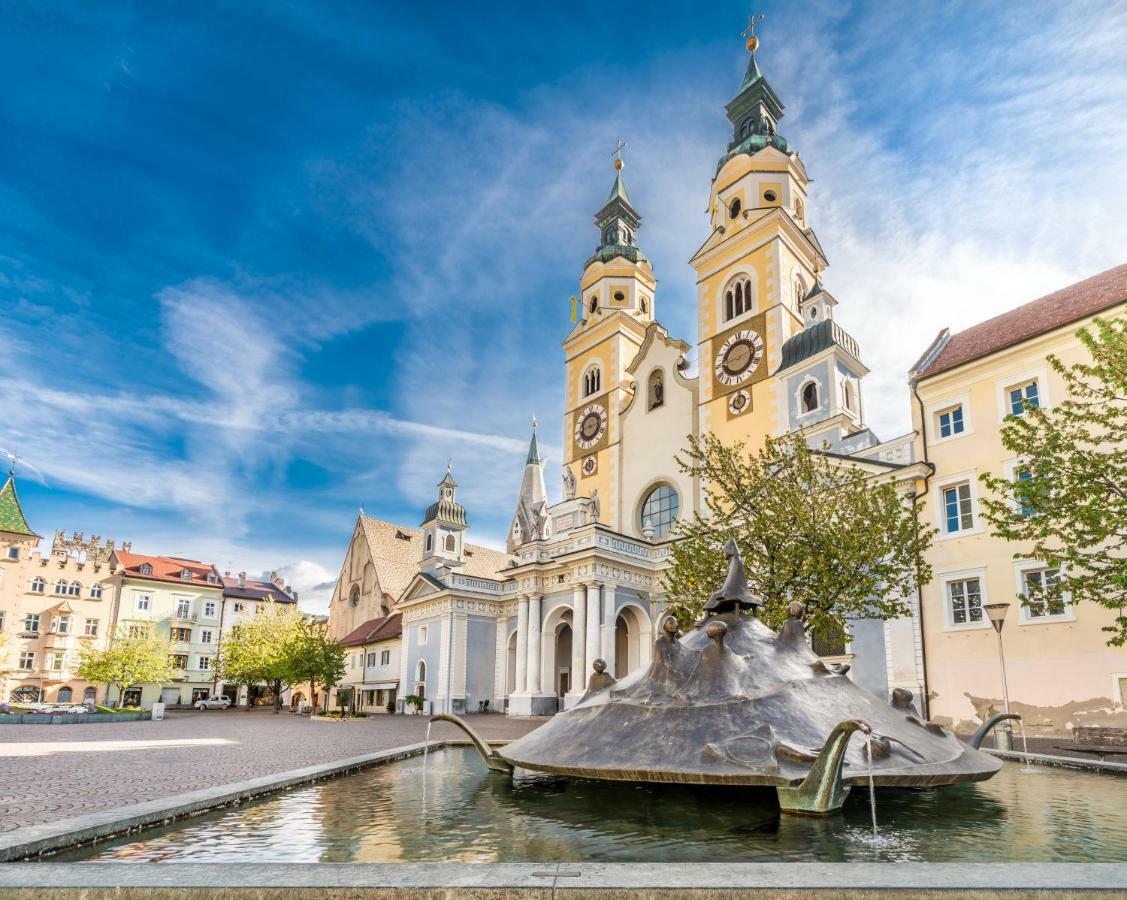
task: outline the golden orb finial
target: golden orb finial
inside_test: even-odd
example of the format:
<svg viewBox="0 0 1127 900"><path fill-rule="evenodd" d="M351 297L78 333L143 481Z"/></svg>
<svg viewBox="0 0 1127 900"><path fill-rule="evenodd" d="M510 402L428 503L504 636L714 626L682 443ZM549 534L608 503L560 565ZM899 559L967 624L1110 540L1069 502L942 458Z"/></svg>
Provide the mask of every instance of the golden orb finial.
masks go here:
<svg viewBox="0 0 1127 900"><path fill-rule="evenodd" d="M621 157L621 151L626 145L625 141L619 140L616 147L612 153L612 156L614 160L613 164L616 171L621 171L624 165L624 163Z"/></svg>
<svg viewBox="0 0 1127 900"><path fill-rule="evenodd" d="M624 166L624 161L620 158L616 158L613 164L616 170L621 171Z"/></svg>
<svg viewBox="0 0 1127 900"><path fill-rule="evenodd" d="M759 40L754 32L755 27L764 17L764 13L757 16L753 15L749 16L749 24L741 33L747 36L746 47L749 53L754 54L759 46Z"/></svg>

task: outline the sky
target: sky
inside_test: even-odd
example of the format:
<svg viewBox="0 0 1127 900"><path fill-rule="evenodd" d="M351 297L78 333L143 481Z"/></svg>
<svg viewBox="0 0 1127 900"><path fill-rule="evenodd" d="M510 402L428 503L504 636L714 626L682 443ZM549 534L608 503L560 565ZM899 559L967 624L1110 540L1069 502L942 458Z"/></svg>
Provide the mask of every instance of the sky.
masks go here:
<svg viewBox="0 0 1127 900"><path fill-rule="evenodd" d="M39 534L76 530L132 542L135 551L206 559L224 570L279 571L300 590L304 607L323 611L359 511L415 527L450 459L475 542L500 547L511 518L534 414L549 463L549 495L558 497L563 420L563 340L583 263L598 243L592 219L612 184L611 149L624 139L625 181L644 222L637 238L659 277L655 313L673 334L695 344L695 279L688 260L706 236L709 183L730 136L723 108L738 88L747 59L740 34L749 10L745 2L656 2L624 11L603 3L57 3L6 3L0 57L0 449L19 455L18 482L26 514ZM813 177L807 214L831 263L824 280L871 373L862 387L869 424L885 440L910 429L906 371L942 327L961 328L1125 261L1127 249L1127 3L852 3L763 2L759 66L787 108L779 126Z"/></svg>

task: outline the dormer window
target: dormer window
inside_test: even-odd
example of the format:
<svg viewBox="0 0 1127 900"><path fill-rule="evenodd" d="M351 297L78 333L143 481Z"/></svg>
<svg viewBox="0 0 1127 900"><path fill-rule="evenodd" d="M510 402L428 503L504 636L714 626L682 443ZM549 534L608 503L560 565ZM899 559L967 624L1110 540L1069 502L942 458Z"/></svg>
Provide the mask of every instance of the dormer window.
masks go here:
<svg viewBox="0 0 1127 900"><path fill-rule="evenodd" d="M191 570L187 568L182 568L180 575L181 580L186 581L191 580L192 574Z"/></svg>
<svg viewBox="0 0 1127 900"><path fill-rule="evenodd" d="M217 577L214 572L210 572L212 573L208 573L207 578L208 583L214 584L217 583Z"/></svg>
<svg viewBox="0 0 1127 900"><path fill-rule="evenodd" d="M584 396L590 396L599 392L601 388L601 371L598 366L594 366L585 373L583 383L583 388Z"/></svg>
<svg viewBox="0 0 1127 900"><path fill-rule="evenodd" d="M725 292L724 299L724 319L727 321L751 311L752 307L752 292L750 280L745 276L739 276L730 283Z"/></svg>
<svg viewBox="0 0 1127 900"><path fill-rule="evenodd" d="M139 568L139 573L144 576L152 575L153 570L151 564L146 562L141 564Z"/></svg>

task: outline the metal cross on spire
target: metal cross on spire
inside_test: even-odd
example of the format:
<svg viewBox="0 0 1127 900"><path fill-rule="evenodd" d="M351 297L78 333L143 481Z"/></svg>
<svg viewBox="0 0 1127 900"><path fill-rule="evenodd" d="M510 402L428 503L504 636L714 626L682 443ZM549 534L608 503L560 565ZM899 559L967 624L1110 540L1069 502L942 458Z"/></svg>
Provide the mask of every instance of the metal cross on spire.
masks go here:
<svg viewBox="0 0 1127 900"><path fill-rule="evenodd" d="M626 147L626 141L618 140L615 148L611 155L614 160L614 166L616 170L621 170L623 166L623 162L621 158L621 151Z"/></svg>
<svg viewBox="0 0 1127 900"><path fill-rule="evenodd" d="M750 14L748 20L748 25L740 34L747 37L746 45L749 52L754 53L758 47L759 41L755 33L755 26L764 19L765 15L761 13L760 15Z"/></svg>

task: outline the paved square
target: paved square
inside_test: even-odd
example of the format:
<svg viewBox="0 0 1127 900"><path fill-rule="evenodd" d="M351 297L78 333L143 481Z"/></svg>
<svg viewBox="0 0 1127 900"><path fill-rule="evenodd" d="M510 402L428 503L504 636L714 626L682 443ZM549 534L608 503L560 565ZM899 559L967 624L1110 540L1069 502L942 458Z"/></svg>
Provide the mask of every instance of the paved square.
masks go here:
<svg viewBox="0 0 1127 900"><path fill-rule="evenodd" d="M174 711L163 721L59 726L15 725L0 727L0 831L6 831L313 765L423 741L428 721L423 716L379 715L365 719L316 721L267 710ZM543 720L514 720L498 715L470 716L469 722L487 739L514 739L539 726ZM447 723L436 723L431 731L434 739L464 738L462 732Z"/></svg>

